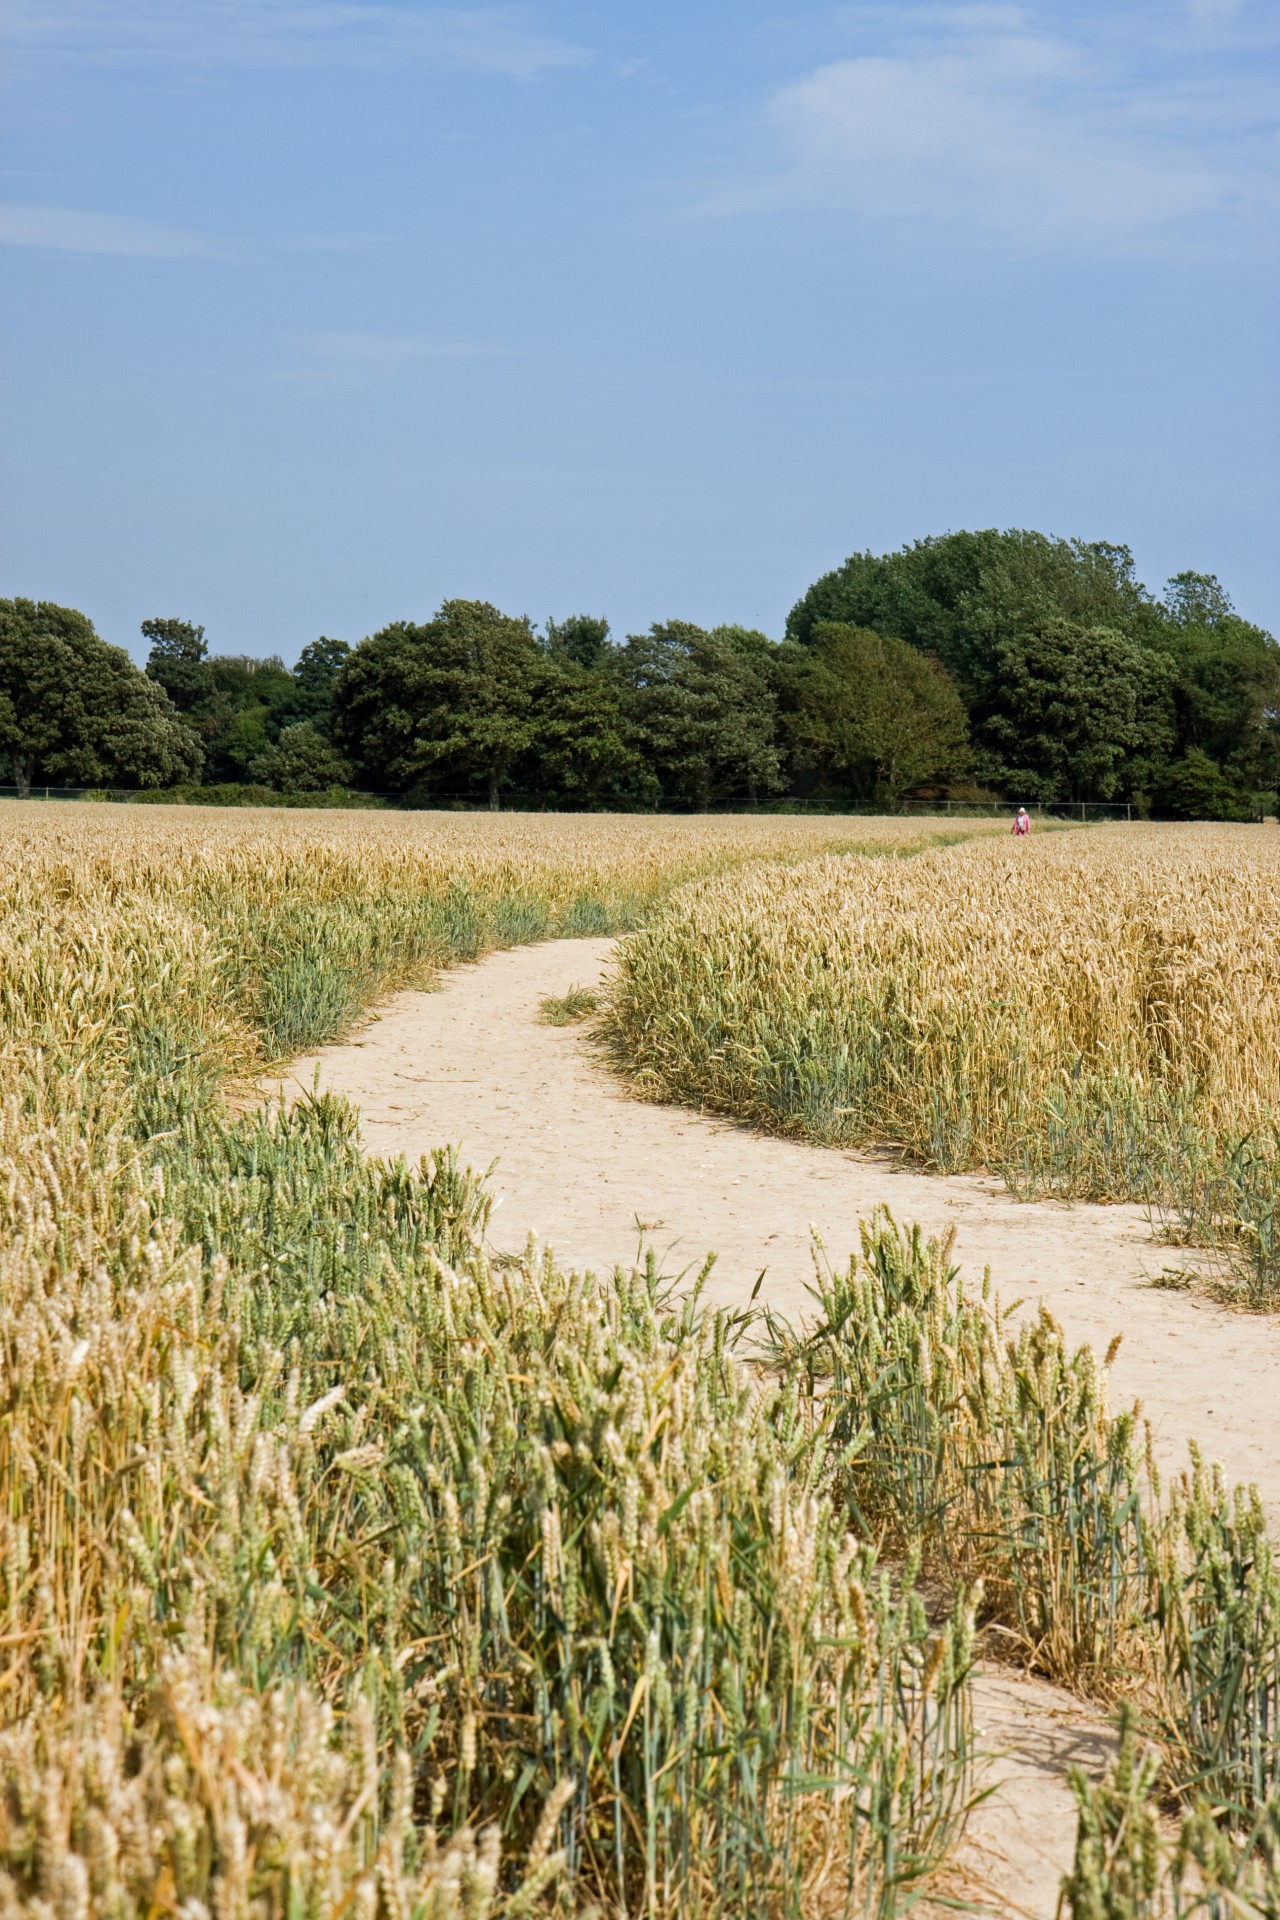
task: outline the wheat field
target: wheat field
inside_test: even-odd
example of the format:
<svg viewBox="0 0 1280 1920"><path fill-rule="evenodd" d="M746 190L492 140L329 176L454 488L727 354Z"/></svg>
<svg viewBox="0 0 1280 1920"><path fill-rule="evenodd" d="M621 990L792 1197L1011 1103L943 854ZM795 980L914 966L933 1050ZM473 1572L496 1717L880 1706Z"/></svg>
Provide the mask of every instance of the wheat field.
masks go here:
<svg viewBox="0 0 1280 1920"><path fill-rule="evenodd" d="M340 1033L376 994L502 943L630 927L690 876L837 848L913 852L945 829L885 822L258 815L13 806L0 823L0 1914L79 1920L81 1915L462 1920L536 1912L678 1915L885 1912L947 1852L968 1793L970 1600L936 1623L901 1571L892 1584L827 1496L829 1439L817 1408L784 1383L765 1392L734 1351L740 1328L663 1296L652 1273L586 1284L553 1268L494 1268L483 1246L487 1196L445 1153L412 1168L366 1162L353 1113L326 1099L283 1114L232 1111L225 1096L267 1063Z"/></svg>
<svg viewBox="0 0 1280 1920"><path fill-rule="evenodd" d="M976 1784L969 1676L978 1632L998 1629L1027 1663L1136 1713L1127 1774L1086 1790L1071 1915L1136 1920L1172 1900L1177 1860L1143 1854L1151 1898L1115 1904L1154 1794L1182 1801L1205 1900L1277 1909L1248 1827L1280 1819L1280 1579L1256 1502L1200 1470L1166 1497L1153 1482L1134 1412L1107 1410L1105 1366L1046 1320L1015 1340L934 1243L877 1220L846 1273L827 1278L807 1329L759 1325L666 1294L654 1270L583 1281L545 1258L491 1259L485 1187L444 1149L415 1167L367 1160L353 1111L322 1097L281 1112L227 1100L266 1064L340 1033L378 993L504 943L630 929L614 1009L686 1097L740 1100L756 1081L706 1082L753 1017L756 1067L776 1045L788 1088L844 1033L839 1123L906 1125L939 1092L938 1070L963 1043L995 1129L1010 1035L1023 1047L1021 1163L1039 1178L1085 1178L1030 1126L1040 1073L1054 1096L1053 1035L1092 1049L1078 1097L1158 1098L1203 1140L1266 1109L1263 1071L1222 1032L1238 1006L1268 1035L1270 975L1248 959L1249 911L1265 912L1265 864L1249 835L1066 835L1014 850L925 822L215 815L105 808L5 809L0 839L0 1919L506 1920L530 1913L605 1920L806 1920L903 1913L951 1853ZM850 1070L849 1013L875 1012L880 1079ZM1159 1014L1140 1047L1115 985ZM811 1124L810 1109L746 1108L776 1124ZM1054 913L1094 916L1051 940ZM1067 993L1072 967L1089 963L1091 990ZM1027 992L1004 992L1020 955Z"/></svg>
<svg viewBox="0 0 1280 1920"><path fill-rule="evenodd" d="M647 1090L835 1143L894 1142L939 1171L988 1166L1020 1190L1156 1203L1182 1233L1202 1237L1233 1221L1249 1242L1264 1289L1273 1283L1274 1121L1280 1107L1280 841L1267 827L1134 825L1015 842L985 840L900 863L827 858L790 870L761 866L727 884L714 878L690 887L623 946L608 1022L616 1051Z"/></svg>

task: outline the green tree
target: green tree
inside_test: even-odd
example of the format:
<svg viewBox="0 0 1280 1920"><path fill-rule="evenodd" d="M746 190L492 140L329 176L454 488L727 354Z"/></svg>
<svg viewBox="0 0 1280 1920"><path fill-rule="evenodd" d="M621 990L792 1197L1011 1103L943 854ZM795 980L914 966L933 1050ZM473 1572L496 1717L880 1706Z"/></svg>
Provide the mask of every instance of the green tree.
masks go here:
<svg viewBox="0 0 1280 1920"><path fill-rule="evenodd" d="M1215 575L1185 570L1169 578L1163 600L1163 611L1170 622L1179 627L1213 628L1224 624L1233 614L1230 597Z"/></svg>
<svg viewBox="0 0 1280 1920"><path fill-rule="evenodd" d="M1184 757L1194 749L1216 765L1237 794L1237 807L1248 813L1254 791L1274 789L1280 782L1280 649L1271 635L1234 614L1229 597L1215 577L1186 571L1171 578L1163 600L1163 619L1151 636L1151 644L1168 660L1172 673L1178 749Z"/></svg>
<svg viewBox="0 0 1280 1920"><path fill-rule="evenodd" d="M334 662L333 649L346 653L343 643L323 640L303 652L307 663L300 680L288 672L279 656L210 655L203 626L174 618L143 621L142 632L152 642L146 669L148 676L164 688L198 737L205 753L205 778L214 782L248 779L253 761L275 742L284 724L310 719L321 725L327 717L341 656Z"/></svg>
<svg viewBox="0 0 1280 1920"><path fill-rule="evenodd" d="M979 754L978 771L1028 799L1109 799L1149 785L1154 769L1165 761L1175 741L1170 668L1160 654L1111 628L1086 628L1065 619L1051 619L1039 628L997 645L998 692L984 727L987 765Z"/></svg>
<svg viewBox="0 0 1280 1920"><path fill-rule="evenodd" d="M713 803L745 793L753 798L780 790L783 783L777 737L777 704L769 669L735 628L707 632L688 622L657 623L645 635L630 635L618 654L616 669L623 692L622 707L631 745L656 775L664 801L705 810Z"/></svg>
<svg viewBox="0 0 1280 1920"><path fill-rule="evenodd" d="M1114 542L1055 539L1031 530L984 530L923 540L888 555L858 554L813 585L790 614L788 633L807 646L823 618L869 627L935 654L953 675L967 707L978 772L983 779L1013 794L1045 793L1059 782L1075 787L1090 766L1102 784L1082 798L1150 783L1165 763L1193 744L1202 748L1240 784L1269 787L1280 777L1280 657L1269 637L1237 620L1217 579L1188 571L1173 577L1162 604L1140 584L1129 549ZM1110 634L1140 648L1146 657L1124 654L1133 684L1128 693L1105 672L1100 681L1079 646L1062 649L1064 631ZM1012 711L1027 692L1024 668L1033 656L1041 663L1034 712ZM1091 762L1085 744L1091 700L1102 732ZM1054 682L1050 655L1058 656L1065 678ZM1132 728L1122 717L1132 698L1138 709Z"/></svg>
<svg viewBox="0 0 1280 1920"><path fill-rule="evenodd" d="M428 791L447 780L480 781L492 810L499 808L501 791L538 743L539 712L546 690L548 664L527 619L508 617L486 602L451 600L444 603L434 620L420 625L398 622L359 644L342 668L335 691L334 742L360 764L372 785Z"/></svg>
<svg viewBox="0 0 1280 1920"><path fill-rule="evenodd" d="M984 530L926 538L889 555L856 554L810 587L788 617L787 635L807 645L820 621L835 621L894 636L936 656L954 677L971 709L984 701L992 689L997 646L1058 616L1081 624L1135 631L1156 617L1155 604L1136 578L1129 549L1112 543L1053 538L1031 530Z"/></svg>
<svg viewBox="0 0 1280 1920"><path fill-rule="evenodd" d="M285 794L321 793L331 787L349 785L354 770L313 723L305 721L285 726L274 745L265 749L249 766L252 779Z"/></svg>
<svg viewBox="0 0 1280 1920"><path fill-rule="evenodd" d="M950 780L965 771L969 761L968 718L954 682L938 662L902 640L839 623L819 622L800 660L793 681L789 729L797 762L816 771L822 781L852 793L857 799L896 805L914 789L927 782Z"/></svg>
<svg viewBox="0 0 1280 1920"><path fill-rule="evenodd" d="M193 714L208 698L214 684L208 664L208 649L203 626L175 618L154 618L141 621L141 633L152 643L144 671L162 687L177 710L184 715Z"/></svg>
<svg viewBox="0 0 1280 1920"><path fill-rule="evenodd" d="M562 622L547 620L546 645L551 657L591 670L601 667L611 650L609 622L603 618L580 615L570 617Z"/></svg>
<svg viewBox="0 0 1280 1920"><path fill-rule="evenodd" d="M249 780L253 762L275 742L283 725L288 722L295 683L279 656L213 655L208 662L212 690L193 716L206 749L206 777L213 782Z"/></svg>
<svg viewBox="0 0 1280 1920"><path fill-rule="evenodd" d="M302 649L292 675L292 684L288 698L283 702L280 716L283 726L309 722L326 739L331 731L335 690L341 670L352 650L346 642L322 636Z"/></svg>
<svg viewBox="0 0 1280 1920"><path fill-rule="evenodd" d="M656 806L662 795L656 779L628 737L616 678L610 672L578 666L571 659L554 659L540 689L537 719L537 737L529 771L535 790L559 804L582 809L610 805L627 808Z"/></svg>
<svg viewBox="0 0 1280 1920"><path fill-rule="evenodd" d="M210 778L216 782L230 781L245 782L254 778L252 769L273 744L270 712L263 703L235 704L223 689L224 700L215 699L210 711L209 720L217 719L216 731L211 727L208 751Z"/></svg>
<svg viewBox="0 0 1280 1920"><path fill-rule="evenodd" d="M159 787L197 776L201 762L200 746L161 687L137 669L125 651L102 642L87 617L73 609L22 599L0 600L0 749L9 757L20 794L26 798L34 781L97 783L107 781Z"/></svg>
<svg viewBox="0 0 1280 1920"><path fill-rule="evenodd" d="M1159 812L1183 820L1236 821L1250 819L1254 811L1253 796L1240 788L1217 763L1199 748L1192 746L1176 761L1166 767L1156 779L1154 796Z"/></svg>

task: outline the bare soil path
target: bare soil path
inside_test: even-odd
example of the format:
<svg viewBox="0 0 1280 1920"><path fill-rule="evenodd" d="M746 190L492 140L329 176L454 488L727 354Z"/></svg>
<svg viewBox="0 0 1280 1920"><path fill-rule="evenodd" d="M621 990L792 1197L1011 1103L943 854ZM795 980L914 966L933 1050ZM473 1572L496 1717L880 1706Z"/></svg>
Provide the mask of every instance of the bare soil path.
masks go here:
<svg viewBox="0 0 1280 1920"><path fill-rule="evenodd" d="M1187 1258L1155 1244L1140 1209L1018 1202L985 1176L938 1176L903 1167L888 1154L837 1151L762 1135L727 1120L635 1101L599 1061L582 1026L551 1027L539 1015L542 998L597 983L612 950L607 940L565 940L498 953L446 976L437 992L405 992L388 1003L349 1041L294 1063L294 1088L311 1089L314 1079L362 1107L367 1150L411 1158L449 1142L490 1179L501 1204L490 1234L497 1249L517 1251L533 1231L568 1266L606 1271L652 1246L666 1272L695 1271L710 1250L717 1256L707 1292L716 1303L744 1304L763 1268L761 1298L793 1318L805 1313L814 1230L836 1263L858 1245L859 1222L879 1204L935 1233L956 1229L956 1256L975 1278L987 1264L1004 1301L1045 1302L1072 1338L1104 1350L1117 1331L1125 1336L1112 1373L1114 1404L1141 1399L1165 1464L1182 1467L1190 1435L1236 1479L1255 1481L1280 1532L1280 1324L1150 1285L1152 1277ZM1098 1717L1053 1688L990 1672L979 1681L978 1712L1005 1785L976 1815L962 1865L1002 1913L1051 1917L1074 1837L1074 1808L1064 1782L1068 1760L1101 1767L1110 1739Z"/></svg>

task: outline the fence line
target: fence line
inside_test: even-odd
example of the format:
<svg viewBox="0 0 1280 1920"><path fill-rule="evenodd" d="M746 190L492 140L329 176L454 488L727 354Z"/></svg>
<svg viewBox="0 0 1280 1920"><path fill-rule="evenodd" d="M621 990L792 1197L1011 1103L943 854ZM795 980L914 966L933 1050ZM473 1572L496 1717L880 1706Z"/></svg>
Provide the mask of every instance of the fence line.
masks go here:
<svg viewBox="0 0 1280 1920"><path fill-rule="evenodd" d="M741 796L710 807L713 814L748 812L776 814L814 810L834 817L918 813L964 817L1002 816L1016 809L1017 801L905 800L894 806L870 801L841 803L803 798L763 801ZM75 788L34 783L26 798L33 801L91 801L116 804L136 802L158 804L156 789ZM1037 817L1112 818L1133 819L1131 802L1075 801L1026 802L1027 810ZM488 811L486 803L472 795L438 794L419 804L400 793L345 789L352 799L374 801L407 810L430 810L440 807ZM310 796L276 796L253 801L252 805L306 806ZM567 810L529 804L515 797L501 810L513 812L554 812ZM0 799L20 800L24 797L16 786L0 785ZM169 803L236 805L234 801L203 802L183 799ZM663 808L660 812L694 812L686 808ZM599 809L571 809L587 812Z"/></svg>

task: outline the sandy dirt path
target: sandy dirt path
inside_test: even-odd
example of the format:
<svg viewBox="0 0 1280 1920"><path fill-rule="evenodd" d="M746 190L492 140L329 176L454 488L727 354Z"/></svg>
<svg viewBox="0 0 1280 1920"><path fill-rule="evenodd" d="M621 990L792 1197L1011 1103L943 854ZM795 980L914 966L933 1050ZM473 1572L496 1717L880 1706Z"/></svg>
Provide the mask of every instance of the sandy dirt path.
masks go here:
<svg viewBox="0 0 1280 1920"><path fill-rule="evenodd" d="M1280 1323L1151 1286L1150 1278L1185 1257L1155 1243L1139 1208L1017 1202L996 1181L976 1176L941 1177L902 1167L889 1155L839 1151L766 1136L730 1121L633 1100L596 1059L582 1026L550 1027L538 1015L542 998L597 983L612 948L606 940L566 940L502 952L447 975L439 991L399 994L349 1041L294 1063L294 1085L310 1088L317 1066L323 1083L363 1108L365 1143L371 1154L416 1156L452 1142L477 1169L493 1168L491 1186L501 1202L491 1233L498 1248L518 1251L532 1231L568 1265L606 1271L651 1245L669 1273L697 1267L710 1250L718 1255L708 1291L717 1303L742 1304L763 1268L761 1298L792 1317L804 1313L812 1265L809 1231L817 1229L834 1263L858 1245L859 1222L878 1204L934 1233L956 1228L955 1255L974 1278L989 1264L1002 1299L1046 1304L1073 1338L1105 1350L1116 1333L1124 1337L1112 1374L1114 1404L1141 1399L1166 1464L1181 1468L1190 1435L1236 1479L1256 1481L1280 1532Z"/></svg>
<svg viewBox="0 0 1280 1920"><path fill-rule="evenodd" d="M532 1231L568 1265L606 1271L651 1246L668 1273L697 1268L709 1251L718 1255L707 1292L717 1303L744 1304L763 1268L761 1298L791 1317L804 1313L814 1228L836 1262L857 1245L859 1221L879 1204L935 1233L956 1229L956 1255L975 1278L989 1264L1002 1299L1047 1304L1072 1338L1104 1349L1117 1331L1125 1336L1113 1370L1113 1403L1141 1399L1167 1465L1182 1466L1187 1436L1197 1436L1233 1478L1256 1480L1280 1531L1280 1325L1149 1285L1178 1256L1154 1243L1139 1209L1017 1202L996 1182L976 1176L940 1177L901 1167L888 1155L837 1151L765 1136L726 1120L634 1101L601 1064L583 1027L549 1027L539 1015L542 998L598 983L611 942L577 939L501 952L446 976L438 991L397 995L349 1041L294 1063L293 1086L309 1090L315 1079L361 1106L368 1151L411 1158L449 1142L490 1179L500 1203L490 1234L497 1249L519 1251ZM977 1713L1005 1784L975 1818L961 1864L1001 1913L1052 1916L1075 1831L1074 1806L1063 1782L1069 1760L1099 1768L1111 1743L1103 1722L1056 1689L988 1672L978 1680Z"/></svg>

